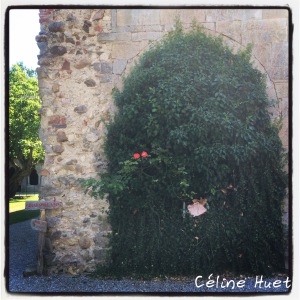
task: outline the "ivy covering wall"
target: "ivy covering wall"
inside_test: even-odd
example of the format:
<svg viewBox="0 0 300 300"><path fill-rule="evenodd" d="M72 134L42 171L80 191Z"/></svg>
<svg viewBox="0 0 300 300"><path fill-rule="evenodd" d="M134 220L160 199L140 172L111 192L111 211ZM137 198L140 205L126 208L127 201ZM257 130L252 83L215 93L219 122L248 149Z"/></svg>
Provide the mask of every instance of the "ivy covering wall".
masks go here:
<svg viewBox="0 0 300 300"><path fill-rule="evenodd" d="M157 275L162 274L206 274L226 272L257 274L269 274L284 269L284 255L281 205L286 192L287 176L282 170L283 150L278 134L278 128L272 125L268 111L269 102L267 97L264 76L251 65L251 47L236 54L218 38L207 35L197 27L186 34L178 23L177 29L145 53L124 81L122 92L116 89L114 97L118 112L109 126L105 148L108 161L108 172L101 175L101 181L88 181L97 196L107 194L110 206L109 218L112 228L108 268L110 272L120 275L139 274ZM200 198L208 200L201 203L206 210L204 214L193 216L187 208Z"/></svg>

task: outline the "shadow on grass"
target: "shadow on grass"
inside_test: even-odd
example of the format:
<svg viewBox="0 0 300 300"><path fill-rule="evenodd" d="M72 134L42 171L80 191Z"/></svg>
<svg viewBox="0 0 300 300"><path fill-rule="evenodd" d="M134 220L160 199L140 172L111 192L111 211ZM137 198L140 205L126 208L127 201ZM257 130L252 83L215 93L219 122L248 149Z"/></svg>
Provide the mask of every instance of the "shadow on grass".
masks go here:
<svg viewBox="0 0 300 300"><path fill-rule="evenodd" d="M24 195L14 196L14 197L9 199L9 203L23 202L26 201L38 201L39 195L37 192L36 194L32 194Z"/></svg>
<svg viewBox="0 0 300 300"><path fill-rule="evenodd" d="M37 218L39 215L39 210L22 210L14 212L13 212L9 214L9 225L10 225L28 220L33 218Z"/></svg>
<svg viewBox="0 0 300 300"><path fill-rule="evenodd" d="M24 198L20 199L22 198L16 199L14 198L9 200L10 205L12 203L18 203L27 201L25 196Z"/></svg>

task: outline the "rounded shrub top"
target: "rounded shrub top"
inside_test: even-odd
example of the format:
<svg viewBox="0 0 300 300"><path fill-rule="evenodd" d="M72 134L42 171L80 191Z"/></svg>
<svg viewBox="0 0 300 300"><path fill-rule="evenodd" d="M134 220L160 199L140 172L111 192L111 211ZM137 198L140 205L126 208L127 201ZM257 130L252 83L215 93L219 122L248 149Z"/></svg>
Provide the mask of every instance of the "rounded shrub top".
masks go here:
<svg viewBox="0 0 300 300"><path fill-rule="evenodd" d="M231 50L223 44L221 39L205 35L202 31L195 30L186 35L179 29L171 33L165 39L142 56L139 63L124 81L123 91L115 91L115 100L119 112L109 130L106 149L112 170L117 170L120 162L128 158L132 152L145 149L150 153L156 146L166 150L179 161L183 161L191 169L203 175L198 190L203 193L212 185L219 183L228 184L231 179L228 175L235 167L259 160L265 161L262 155L274 154L276 161L280 154L281 144L277 136L276 128L272 127L267 109L268 105L264 76L257 70L252 67L250 60L250 47L237 54L233 54ZM225 177L219 174L224 173Z"/></svg>

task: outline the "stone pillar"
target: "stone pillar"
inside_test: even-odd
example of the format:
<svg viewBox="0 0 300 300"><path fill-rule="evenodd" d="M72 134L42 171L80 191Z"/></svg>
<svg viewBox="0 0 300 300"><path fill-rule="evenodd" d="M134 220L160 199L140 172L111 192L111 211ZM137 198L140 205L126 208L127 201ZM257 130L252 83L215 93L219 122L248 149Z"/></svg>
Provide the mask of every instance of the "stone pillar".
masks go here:
<svg viewBox="0 0 300 300"><path fill-rule="evenodd" d="M114 110L111 100L112 80L112 65L109 61L111 49L97 42L97 34L101 32L108 32L111 28L111 10L96 9L72 10L48 9L40 9L40 20L41 30L36 40L40 49L38 75L40 94L42 100L40 137L45 151L45 161L41 173L43 177L40 198L62 201L62 208L57 210L48 210L46 216L48 224L48 230L45 245L45 257L46 267L50 273L61 272L68 272L72 274L93 270L97 263L104 262L107 242L107 235L110 231L106 213L108 205L105 199L97 200L84 192L77 180L79 178L97 178L99 172L105 170L106 163L102 148L105 135L106 124Z"/></svg>

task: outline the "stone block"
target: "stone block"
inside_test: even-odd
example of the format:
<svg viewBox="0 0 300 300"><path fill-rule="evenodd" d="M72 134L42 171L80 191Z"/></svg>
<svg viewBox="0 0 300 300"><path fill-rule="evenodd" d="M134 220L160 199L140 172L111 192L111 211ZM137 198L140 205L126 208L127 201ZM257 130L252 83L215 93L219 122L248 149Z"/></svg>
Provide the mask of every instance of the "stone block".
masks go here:
<svg viewBox="0 0 300 300"><path fill-rule="evenodd" d="M208 9L206 12L206 21L209 22L229 21L242 20L244 19L244 9Z"/></svg>
<svg viewBox="0 0 300 300"><path fill-rule="evenodd" d="M92 242L91 239L85 236L81 237L79 240L79 244L82 249L87 249L91 246Z"/></svg>
<svg viewBox="0 0 300 300"><path fill-rule="evenodd" d="M276 82L275 85L276 91L278 98L288 98L288 82Z"/></svg>
<svg viewBox="0 0 300 300"><path fill-rule="evenodd" d="M242 18L243 20L256 19L262 19L262 9L244 9L243 15Z"/></svg>
<svg viewBox="0 0 300 300"><path fill-rule="evenodd" d="M116 31L119 33L128 32L130 33L137 32L158 32L166 31L165 28L166 25L162 25L156 24L158 25L135 25L123 27L116 27Z"/></svg>
<svg viewBox="0 0 300 300"><path fill-rule="evenodd" d="M54 160L53 156L45 156L45 160L44 163L45 165L50 164L54 164Z"/></svg>
<svg viewBox="0 0 300 300"><path fill-rule="evenodd" d="M63 238L60 240L61 242L62 243L69 246L73 246L78 244L78 239L74 238Z"/></svg>
<svg viewBox="0 0 300 300"><path fill-rule="evenodd" d="M161 38L164 34L165 33L159 32L140 32L136 33L132 33L132 39L133 41L148 40L156 40Z"/></svg>
<svg viewBox="0 0 300 300"><path fill-rule="evenodd" d="M52 147L49 145L45 144L44 147L45 152L48 153L52 153L53 151Z"/></svg>
<svg viewBox="0 0 300 300"><path fill-rule="evenodd" d="M270 63L272 67L284 67L288 68L288 44L287 42L283 42L281 43L276 43L272 44L271 58L271 62Z"/></svg>
<svg viewBox="0 0 300 300"><path fill-rule="evenodd" d="M75 165L77 163L77 159L72 159L68 161L67 160L66 165Z"/></svg>
<svg viewBox="0 0 300 300"><path fill-rule="evenodd" d="M96 86L96 84L95 80L94 80L90 78L84 81L84 83L85 83L87 87L92 87Z"/></svg>
<svg viewBox="0 0 300 300"><path fill-rule="evenodd" d="M42 175L40 176L48 176L50 174L49 170L45 169L42 169L40 174Z"/></svg>
<svg viewBox="0 0 300 300"><path fill-rule="evenodd" d="M38 79L40 80L48 78L48 72L46 67L42 66L43 67L38 67L37 70Z"/></svg>
<svg viewBox="0 0 300 300"><path fill-rule="evenodd" d="M90 254L88 250L83 250L80 252L82 256L86 261L90 261L92 258L90 255Z"/></svg>
<svg viewBox="0 0 300 300"><path fill-rule="evenodd" d="M288 71L288 67L286 66L282 67L273 67L269 69L269 74L272 80L288 80L289 76Z"/></svg>
<svg viewBox="0 0 300 300"><path fill-rule="evenodd" d="M89 142L92 142L93 143L97 141L98 139L99 141L99 132L95 130L93 131L91 131L87 133L86 134L84 138Z"/></svg>
<svg viewBox="0 0 300 300"><path fill-rule="evenodd" d="M98 63L94 63L93 66L96 71L103 74L111 74L112 72L112 63L108 62L100 62Z"/></svg>
<svg viewBox="0 0 300 300"><path fill-rule="evenodd" d="M50 49L50 53L55 56L61 56L65 54L66 52L67 54L67 50L66 47L62 46L52 46Z"/></svg>
<svg viewBox="0 0 300 300"><path fill-rule="evenodd" d="M47 130L43 128L40 128L39 131L39 136L40 140L44 143L46 143L48 138L47 134ZM44 110L39 113L43 115L47 114L46 113L46 109L45 108L41 108Z"/></svg>
<svg viewBox="0 0 300 300"><path fill-rule="evenodd" d="M99 32L103 32L103 27L98 24L94 26L93 29L94 31Z"/></svg>
<svg viewBox="0 0 300 300"><path fill-rule="evenodd" d="M104 221L100 224L99 225L99 230L100 232L105 231L109 231L111 230L111 226L108 221Z"/></svg>
<svg viewBox="0 0 300 300"><path fill-rule="evenodd" d="M89 28L91 27L92 23L90 21L86 20L85 20L83 24L83 25L82 29L87 33L89 33Z"/></svg>
<svg viewBox="0 0 300 300"><path fill-rule="evenodd" d="M52 94L53 96L53 91L51 89L45 88L40 88L39 93L41 97L50 96L50 98Z"/></svg>
<svg viewBox="0 0 300 300"><path fill-rule="evenodd" d="M80 105L78 106L77 106L74 108L74 112L76 112L80 114L86 113L87 112L87 108L86 105ZM87 86L94 86L92 85L88 85L87 83Z"/></svg>
<svg viewBox="0 0 300 300"><path fill-rule="evenodd" d="M94 241L95 245L100 246L98 245L102 245L103 241L104 238L102 233L100 232L96 234L94 238Z"/></svg>
<svg viewBox="0 0 300 300"><path fill-rule="evenodd" d="M100 83L108 83L112 82L112 75L110 74L103 74L101 75L100 76Z"/></svg>
<svg viewBox="0 0 300 300"><path fill-rule="evenodd" d="M37 45L40 50L40 55L44 55L48 50L48 43L46 42L37 42Z"/></svg>
<svg viewBox="0 0 300 300"><path fill-rule="evenodd" d="M63 192L61 189L55 188L53 186L45 185L42 190L43 197L58 196ZM50 228L49 222L48 225Z"/></svg>
<svg viewBox="0 0 300 300"><path fill-rule="evenodd" d="M113 73L116 74L121 75L124 71L126 67L127 63L127 60L123 59L116 59L113 63Z"/></svg>
<svg viewBox="0 0 300 300"><path fill-rule="evenodd" d="M177 9L179 18L182 23L186 23L191 24L193 21L194 20L199 23L200 22L204 22L206 19L206 10L204 9L181 9L179 10L178 11ZM174 19L174 14L173 17ZM174 24L174 21L173 22Z"/></svg>
<svg viewBox="0 0 300 300"><path fill-rule="evenodd" d="M204 28L209 30L214 31L216 30L216 23L212 22L202 22L200 25L204 27Z"/></svg>
<svg viewBox="0 0 300 300"><path fill-rule="evenodd" d="M75 167L75 171L78 173L82 173L83 169L83 168L80 164L76 164Z"/></svg>
<svg viewBox="0 0 300 300"><path fill-rule="evenodd" d="M64 22L53 22L49 24L48 29L51 32L64 32L64 26L65 28Z"/></svg>
<svg viewBox="0 0 300 300"><path fill-rule="evenodd" d="M55 240L60 239L62 232L58 230L53 232L52 232L50 236L51 241L52 240Z"/></svg>
<svg viewBox="0 0 300 300"><path fill-rule="evenodd" d="M286 42L288 37L288 25L287 20L283 19L276 19L274 20L269 19L265 20L250 20L242 22L242 27L241 29L243 34L242 41L243 45L247 45L249 43L259 44L262 43L269 43Z"/></svg>
<svg viewBox="0 0 300 300"><path fill-rule="evenodd" d="M51 37L52 37L52 43L63 43L65 38L64 34L62 33L53 33Z"/></svg>
<svg viewBox="0 0 300 300"><path fill-rule="evenodd" d="M253 45L252 53L252 57L253 55L265 68L269 66L270 64L270 57L271 49L272 45L269 43L259 43Z"/></svg>
<svg viewBox="0 0 300 300"><path fill-rule="evenodd" d="M58 71L54 70L51 72L50 71L48 75L51 80L55 80L59 78L60 78L60 73Z"/></svg>
<svg viewBox="0 0 300 300"><path fill-rule="evenodd" d="M97 212L92 212L90 216L90 217L95 218L93 217L97 217L98 213L97 215Z"/></svg>
<svg viewBox="0 0 300 300"><path fill-rule="evenodd" d="M65 70L69 71L70 69L70 62L66 60L65 60L62 65L61 70Z"/></svg>
<svg viewBox="0 0 300 300"><path fill-rule="evenodd" d="M141 41L143 42L136 42L126 43L128 42L120 43L114 43L112 46L112 58L115 59L115 58L122 59L131 59L139 54L143 48L147 45L147 42L145 41Z"/></svg>
<svg viewBox="0 0 300 300"><path fill-rule="evenodd" d="M77 213L73 211L69 211L65 213L64 212L63 217L76 217L77 215ZM66 203L68 206L69 201L68 203Z"/></svg>
<svg viewBox="0 0 300 300"><path fill-rule="evenodd" d="M97 41L101 43L102 42L119 41L130 41L131 39L131 34L130 32L126 32L110 33L106 33L102 32L97 35Z"/></svg>
<svg viewBox="0 0 300 300"><path fill-rule="evenodd" d="M76 168L72 165L69 165L65 164L64 166L63 164L63 169L69 171L74 171L75 169Z"/></svg>
<svg viewBox="0 0 300 300"><path fill-rule="evenodd" d="M161 9L160 12L160 24L164 25L169 24L175 24L175 17L179 15L178 9Z"/></svg>
<svg viewBox="0 0 300 300"><path fill-rule="evenodd" d="M99 42L113 41L116 40L116 34L114 33L99 33L97 36L98 43Z"/></svg>
<svg viewBox="0 0 300 300"><path fill-rule="evenodd" d="M57 83L54 83L52 87L52 91L56 93L57 92L59 91L60 87L61 86Z"/></svg>
<svg viewBox="0 0 300 300"><path fill-rule="evenodd" d="M48 66L54 63L54 60L52 56L50 57L44 56L40 56L38 59L38 64L41 65Z"/></svg>
<svg viewBox="0 0 300 300"><path fill-rule="evenodd" d="M98 10L92 13L90 20L93 21L99 20L103 18L104 17L105 9L101 9L99 10Z"/></svg>
<svg viewBox="0 0 300 300"><path fill-rule="evenodd" d="M82 59L78 61L79 62L74 63L74 67L77 69L81 69L87 66L91 63L89 59L85 58Z"/></svg>
<svg viewBox="0 0 300 300"><path fill-rule="evenodd" d="M72 38L68 38L67 36L66 41L66 43L70 43L75 45L75 40Z"/></svg>
<svg viewBox="0 0 300 300"><path fill-rule="evenodd" d="M228 36L239 43L243 42L242 41L241 34L242 27L241 26L241 21L219 21L217 22L216 23L216 31L222 33L227 36Z"/></svg>
<svg viewBox="0 0 300 300"><path fill-rule="evenodd" d="M288 9L262 9L262 18L265 19L273 19L284 18L288 18Z"/></svg>
<svg viewBox="0 0 300 300"><path fill-rule="evenodd" d="M47 42L48 40L48 36L44 34L40 34L42 35L37 35L35 38L36 42Z"/></svg>
<svg viewBox="0 0 300 300"><path fill-rule="evenodd" d="M287 149L288 149L289 141L289 125L287 120L284 120L282 126L282 128L279 133L279 136L282 142L284 148Z"/></svg>
<svg viewBox="0 0 300 300"><path fill-rule="evenodd" d="M77 184L77 178L74 177L76 176L70 175L68 176L61 176L57 177L57 180L62 184L66 186L73 187L75 187Z"/></svg>
<svg viewBox="0 0 300 300"><path fill-rule="evenodd" d="M112 72L112 63L107 62L103 62L99 65L101 66L101 70L100 72L104 74L111 74Z"/></svg>
<svg viewBox="0 0 300 300"><path fill-rule="evenodd" d="M63 142L68 141L68 139L64 131L60 131L58 132L57 133L57 142Z"/></svg>
<svg viewBox="0 0 300 300"><path fill-rule="evenodd" d="M89 217L85 217L82 222L83 223L89 223L90 222L90 218Z"/></svg>
<svg viewBox="0 0 300 300"><path fill-rule="evenodd" d="M147 25L160 24L160 10L158 9L118 9L117 12L117 26L119 27L137 25Z"/></svg>
<svg viewBox="0 0 300 300"><path fill-rule="evenodd" d="M50 116L48 121L48 125L51 125L57 128L60 128L55 126L66 125L66 117L61 115L52 115L54 116Z"/></svg>
<svg viewBox="0 0 300 300"><path fill-rule="evenodd" d="M64 147L60 145L54 145L53 147L52 145L53 152L58 153L62 153L64 151Z"/></svg>

